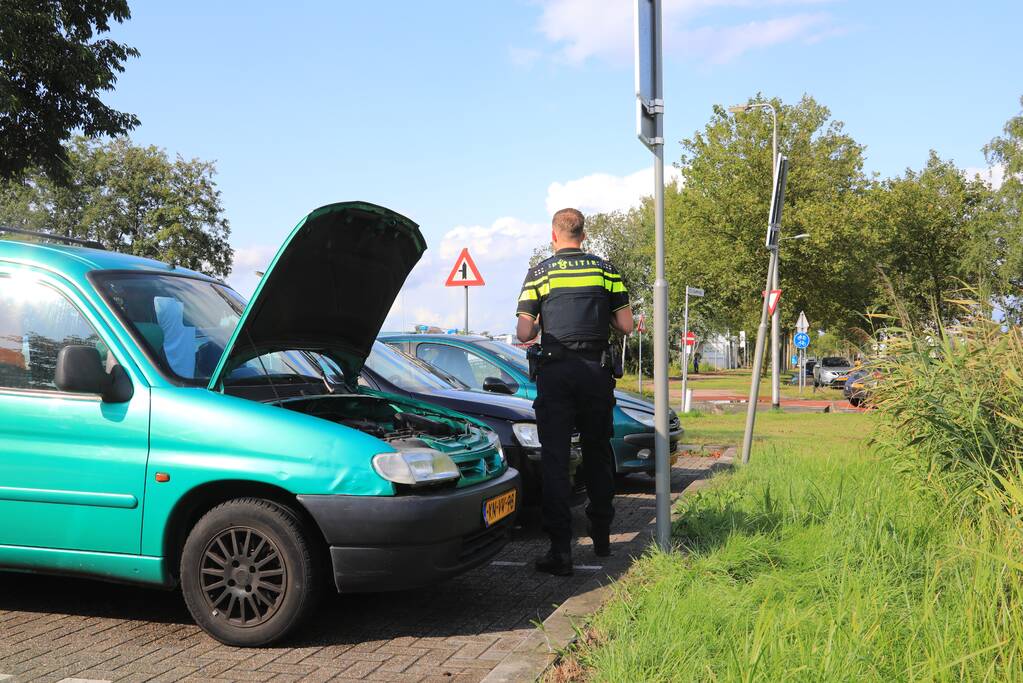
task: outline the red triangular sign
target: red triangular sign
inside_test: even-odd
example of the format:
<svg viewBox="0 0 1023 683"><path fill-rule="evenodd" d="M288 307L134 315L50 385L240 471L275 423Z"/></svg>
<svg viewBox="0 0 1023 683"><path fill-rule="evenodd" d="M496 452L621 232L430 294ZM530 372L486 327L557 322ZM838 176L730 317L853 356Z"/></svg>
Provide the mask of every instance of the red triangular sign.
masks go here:
<svg viewBox="0 0 1023 683"><path fill-rule="evenodd" d="M477 267L469 253L468 248L463 248L445 284L447 286L483 286L485 283Z"/></svg>
<svg viewBox="0 0 1023 683"><path fill-rule="evenodd" d="M769 315L773 315L775 310L776 309L782 293L782 290L778 289L770 290L768 300L768 311Z"/></svg>

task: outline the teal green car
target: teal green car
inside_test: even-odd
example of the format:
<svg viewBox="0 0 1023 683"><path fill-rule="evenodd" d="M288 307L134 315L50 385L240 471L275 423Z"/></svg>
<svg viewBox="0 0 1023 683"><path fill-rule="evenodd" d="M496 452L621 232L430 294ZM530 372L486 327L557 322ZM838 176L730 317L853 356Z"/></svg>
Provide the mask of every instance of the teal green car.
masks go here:
<svg viewBox="0 0 1023 683"><path fill-rule="evenodd" d="M380 335L380 340L435 367L474 390L517 396L532 400L536 399L536 384L530 380L526 355L523 349L481 336L438 334L401 334L388 333ZM614 428L612 440L615 473L619 476L637 472L653 473L655 465L654 450L654 406L649 401L625 391L615 390L616 405L613 412ZM679 442L684 431L675 412L669 411L669 448L673 458L677 451Z"/></svg>
<svg viewBox="0 0 1023 683"><path fill-rule="evenodd" d="M416 224L393 211L362 202L327 205L307 215L284 242L248 305L221 281L172 265L92 248L0 240L0 569L78 575L180 589L195 622L220 641L239 646L262 646L284 637L304 621L327 586L342 592L390 590L424 586L487 562L507 542L520 497L519 474L506 463L496 434L478 420L427 403L358 388L359 373L392 302L426 246Z"/></svg>

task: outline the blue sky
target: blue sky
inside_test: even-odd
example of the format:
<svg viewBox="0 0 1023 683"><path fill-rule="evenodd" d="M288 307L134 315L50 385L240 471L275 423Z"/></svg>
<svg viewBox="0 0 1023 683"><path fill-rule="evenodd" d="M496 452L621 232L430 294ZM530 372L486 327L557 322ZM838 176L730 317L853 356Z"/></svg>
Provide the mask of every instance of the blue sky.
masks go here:
<svg viewBox="0 0 1023 683"><path fill-rule="evenodd" d="M463 292L442 286L458 251L468 245L489 284L472 292L472 327L504 332L513 328L515 297L532 248L548 239L550 212L573 203L586 212L627 207L652 190L651 157L635 138L631 48L632 0L561 0L336 2L218 2L178 0L172 3L132 2L133 19L113 32L143 53L129 64L108 102L141 117L132 139L190 157L214 160L237 255L233 285L248 295L256 281L251 272L264 266L288 231L308 210L333 201L360 198L393 207L420 223L430 247L387 320L389 328L419 322L460 325ZM758 91L792 103L808 92L828 107L867 150L867 169L888 176L923 164L930 148L966 167L985 167L981 148L1021 106L1023 57L1017 48L1023 3L996 1L665 0L666 160L678 158L678 140L706 124L713 105L744 101Z"/></svg>

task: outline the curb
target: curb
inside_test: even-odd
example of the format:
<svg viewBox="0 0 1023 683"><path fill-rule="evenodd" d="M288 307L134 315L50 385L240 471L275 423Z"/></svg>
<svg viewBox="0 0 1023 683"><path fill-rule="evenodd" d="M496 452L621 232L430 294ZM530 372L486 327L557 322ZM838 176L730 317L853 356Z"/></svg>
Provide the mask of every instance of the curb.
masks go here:
<svg viewBox="0 0 1023 683"><path fill-rule="evenodd" d="M538 680L558 659L559 652L575 642L578 635L577 624L597 611L611 595L614 583L605 583L605 579L596 576L582 592L568 599L543 621L542 626L535 628L525 640L508 653L484 679L482 683L531 683ZM722 449L714 446L700 446L699 451L723 450L720 459L709 467L706 474L691 482L686 488L672 496L672 504L682 495L705 488L713 475L732 468L738 448L733 446ZM644 534L635 538L627 552L643 551L651 539L649 535ZM673 510L672 517L673 521L677 518Z"/></svg>

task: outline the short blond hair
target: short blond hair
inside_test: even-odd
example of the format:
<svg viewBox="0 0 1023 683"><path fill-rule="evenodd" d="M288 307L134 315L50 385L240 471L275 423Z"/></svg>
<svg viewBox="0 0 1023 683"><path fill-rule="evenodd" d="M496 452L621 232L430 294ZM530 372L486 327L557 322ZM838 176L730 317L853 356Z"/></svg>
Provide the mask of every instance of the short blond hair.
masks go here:
<svg viewBox="0 0 1023 683"><path fill-rule="evenodd" d="M574 208L564 208L555 213L552 220L552 226L559 236L573 240L580 240L584 237L585 218L583 214L578 210Z"/></svg>

